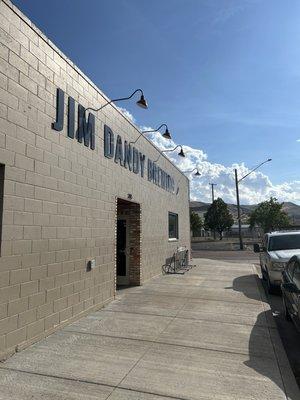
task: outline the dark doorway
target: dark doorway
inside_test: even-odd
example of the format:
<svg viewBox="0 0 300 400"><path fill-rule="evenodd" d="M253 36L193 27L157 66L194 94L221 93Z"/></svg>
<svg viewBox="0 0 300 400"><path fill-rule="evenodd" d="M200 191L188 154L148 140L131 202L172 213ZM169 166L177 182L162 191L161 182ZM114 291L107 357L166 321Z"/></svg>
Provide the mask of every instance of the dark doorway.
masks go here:
<svg viewBox="0 0 300 400"><path fill-rule="evenodd" d="M117 199L117 211L116 234L116 282L117 288L132 285L140 285L141 279L140 254L140 240L141 236L140 221L140 217L141 213L139 204L121 199Z"/></svg>
<svg viewBox="0 0 300 400"><path fill-rule="evenodd" d="M117 265L117 279L120 281L117 283L125 285L129 283L128 271L127 264L128 264L127 255L128 251L127 246L127 223L126 219L118 219L117 222L117 261L116 259Z"/></svg>

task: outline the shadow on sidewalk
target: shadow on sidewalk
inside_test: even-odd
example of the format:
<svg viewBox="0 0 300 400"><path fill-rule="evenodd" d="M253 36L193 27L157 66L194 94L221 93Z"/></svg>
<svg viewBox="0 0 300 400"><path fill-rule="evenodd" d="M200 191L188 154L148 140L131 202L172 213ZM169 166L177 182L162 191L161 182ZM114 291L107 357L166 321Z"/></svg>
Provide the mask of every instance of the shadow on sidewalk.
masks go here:
<svg viewBox="0 0 300 400"><path fill-rule="evenodd" d="M262 330L264 326L267 331L266 332L269 338L268 321L273 318L271 309L267 311L261 312L258 316L256 322L252 329L249 341L249 359L244 364L250 368L251 368L261 375L268 378L272 381L281 389L282 393L285 393L280 369L277 363L276 356L274 353L273 346L270 349L269 354L259 354L259 349L262 348ZM242 293L250 299L262 301L257 285L253 286L253 281L257 279L256 274L252 274L238 277L234 279L232 289ZM289 399L294 400L298 400L298 397L292 396L289 392ZM276 364L277 368L273 368Z"/></svg>

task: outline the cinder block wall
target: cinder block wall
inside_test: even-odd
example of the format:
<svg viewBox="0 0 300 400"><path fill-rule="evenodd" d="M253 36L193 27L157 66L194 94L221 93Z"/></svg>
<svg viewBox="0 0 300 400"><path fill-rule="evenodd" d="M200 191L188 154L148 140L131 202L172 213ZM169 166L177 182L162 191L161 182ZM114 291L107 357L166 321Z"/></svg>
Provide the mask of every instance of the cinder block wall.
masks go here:
<svg viewBox="0 0 300 400"><path fill-rule="evenodd" d="M5 165L2 238L0 262L0 358L41 338L61 326L101 306L113 298L115 291L115 241L116 197L127 198L127 193L132 193L134 202L141 204L141 276L144 281L160 273L165 259L170 256L176 247L183 245L190 246L189 230L188 181L164 156L160 158L159 166L173 176L180 186L179 195L172 194L118 165L103 156L103 135L104 123L128 140L135 140L139 133L135 126L111 105L96 115L96 149L92 150L67 137L66 124L63 132L56 132L50 127L56 116L56 91L59 87L85 107L102 105L108 100L95 85L69 60L15 7L7 0L1 0L0 5L0 164ZM168 241L168 210L179 214L179 240L175 242ZM149 141L141 137L139 147L150 159L156 159L159 153ZM88 258L96 258L96 268L87 273L86 264Z"/></svg>

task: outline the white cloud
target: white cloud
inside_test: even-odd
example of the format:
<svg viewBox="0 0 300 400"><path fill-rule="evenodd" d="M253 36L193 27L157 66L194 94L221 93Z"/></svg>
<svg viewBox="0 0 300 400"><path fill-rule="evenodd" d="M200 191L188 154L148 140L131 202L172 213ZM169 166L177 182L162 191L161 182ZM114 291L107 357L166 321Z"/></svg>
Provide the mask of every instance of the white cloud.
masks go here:
<svg viewBox="0 0 300 400"><path fill-rule="evenodd" d="M225 202L232 203L236 203L236 198L234 174L234 169L237 168L239 177L246 175L250 170L244 163L227 166L209 161L208 156L203 150L194 148L184 145L183 147L186 157L183 158L178 156L179 148L175 151L165 153L176 166L183 171L193 170L196 166L201 174L200 178L191 173L187 174L190 179L191 199L200 201L211 202L211 189L209 183L216 183L215 192L215 197L222 197ZM259 171L255 171L239 184L241 204L255 204L268 199L272 196L277 198L280 201L291 201L300 204L300 180L297 180L276 185L271 182L268 176ZM176 148L177 143L172 140L166 140L159 132L145 134L160 150ZM118 108L133 122L136 122L133 116L125 109ZM145 126L140 126L141 131L151 130L153 128Z"/></svg>
<svg viewBox="0 0 300 400"><path fill-rule="evenodd" d="M166 154L174 164L176 164L182 171L191 170L197 166L201 176L196 178L193 173L188 174L190 180L191 196L192 200L197 200L207 202L211 202L211 189L208 183L216 183L215 194L218 197L222 197L226 202L235 203L236 199L234 172L234 168L237 168L239 177L246 175L251 170L243 164L234 164L230 166L226 166L208 161L208 155L202 150L183 145L186 158L179 157L177 151ZM256 204L273 196L282 201L288 201L300 203L300 181L294 181L276 185L272 184L268 176L259 171L255 171L239 184L240 194L240 200L242 204ZM176 143L165 139L158 133L147 135L159 149L175 148ZM143 126L142 130L146 130Z"/></svg>
<svg viewBox="0 0 300 400"><path fill-rule="evenodd" d="M121 107L117 107L117 109L129 119L132 123L136 123L136 121L133 115L126 109Z"/></svg>

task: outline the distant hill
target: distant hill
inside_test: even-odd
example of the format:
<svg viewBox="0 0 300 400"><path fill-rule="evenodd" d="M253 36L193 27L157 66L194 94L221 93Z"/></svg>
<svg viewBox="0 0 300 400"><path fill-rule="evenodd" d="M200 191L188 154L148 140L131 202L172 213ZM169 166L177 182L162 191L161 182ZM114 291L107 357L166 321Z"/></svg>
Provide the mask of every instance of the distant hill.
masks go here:
<svg viewBox="0 0 300 400"><path fill-rule="evenodd" d="M290 217L293 224L300 225L300 206L297 205L291 202L284 202L283 208L287 213ZM199 212L200 214L204 214L207 210L210 204L211 203L206 203L198 201L190 201L190 208L195 211ZM241 216L242 222L246 223L251 212L253 210L258 206L256 205L241 205ZM228 207L235 220L237 220L237 206L234 204L228 204Z"/></svg>

